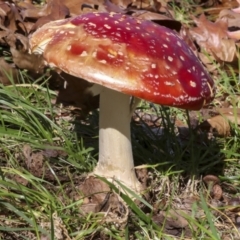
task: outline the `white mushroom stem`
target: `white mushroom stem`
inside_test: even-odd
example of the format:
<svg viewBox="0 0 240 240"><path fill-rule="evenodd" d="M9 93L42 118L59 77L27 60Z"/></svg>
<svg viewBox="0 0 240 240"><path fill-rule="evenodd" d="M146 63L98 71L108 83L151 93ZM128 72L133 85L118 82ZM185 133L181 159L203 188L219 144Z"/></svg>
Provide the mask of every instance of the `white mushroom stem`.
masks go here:
<svg viewBox="0 0 240 240"><path fill-rule="evenodd" d="M99 129L100 127L99 136L99 158L98 163L94 171L95 174L108 178L114 179L118 180L128 187L135 191L139 192L141 189L141 184L137 179L135 174L131 140L130 124L132 113L135 107L131 106L130 96L104 87L100 95L100 116Z"/></svg>

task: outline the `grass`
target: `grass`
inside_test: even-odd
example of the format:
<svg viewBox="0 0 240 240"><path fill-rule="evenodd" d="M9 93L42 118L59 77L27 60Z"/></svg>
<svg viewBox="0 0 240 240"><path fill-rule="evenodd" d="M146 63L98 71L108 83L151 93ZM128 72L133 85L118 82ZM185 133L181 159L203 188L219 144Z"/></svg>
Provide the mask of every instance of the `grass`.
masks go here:
<svg viewBox="0 0 240 240"><path fill-rule="evenodd" d="M77 121L69 109L64 109L60 106L52 103L57 94L46 86L48 79L44 76L30 84L24 81L29 77L23 70L20 75L23 84L7 86L0 86L0 239L4 240L19 239L59 240L96 239L162 239L166 240L181 239L189 239L220 240L227 236L230 239L239 239L239 234L228 215L228 206L215 206L210 195L211 190L206 188L201 179L205 174L215 174L224 182L223 187L226 194L231 194L229 189L234 189L234 196L238 198L240 169L239 165L240 147L240 132L237 122L232 123L232 135L224 139L216 137L208 139L207 134L190 128L190 113L182 110L154 105L143 101L136 112L152 114L160 121L150 123L140 118L138 122L132 122L132 138L134 158L137 166L143 164L142 168L148 170L147 189L145 194L141 198L122 185L124 191L120 193L114 184L101 178L111 189L110 195L116 193L121 196L119 203L122 210L117 219L111 220L106 212L84 213L83 209L86 199L81 195L80 186L87 174L93 170L98 158L98 111L93 111L85 121ZM235 110L239 107L239 101L234 100L239 93L239 80L230 66L227 70L218 69L217 91L216 100L225 94ZM187 25L193 21L187 16L186 11L191 11L192 1L182 1L181 6L173 4L173 10L177 19ZM180 120L186 128L177 128L174 120ZM198 117L201 122L202 117L199 113ZM218 101L213 102L218 107Z"/></svg>
<svg viewBox="0 0 240 240"><path fill-rule="evenodd" d="M159 131L152 131L151 127L143 121L132 126L133 132L132 136L133 142L134 155L138 164L145 164L150 173L149 181L151 182L147 192L151 197L147 202L144 197L136 197L127 187L122 186L128 194L122 193L121 198L130 209L130 214L126 224L121 224L105 222L103 213L90 213L84 215L81 209L84 199L81 195L78 188L86 173L91 172L96 163L97 151L93 146L97 146L97 137L93 124L96 124L98 115L97 111L88 117L89 124L66 120L60 116L62 110L59 106L51 104L56 93L43 86L23 84L0 88L0 128L1 144L0 161L1 165L0 180L0 239L41 239L45 236L50 239L176 239L164 230L164 225L157 225L152 216L158 216L158 212L163 208L167 212L175 208L177 203L176 199L184 199L183 193L188 192L191 197L195 194L200 194L197 201L191 208L192 214L188 215L183 210L183 214L189 223L189 230L193 238L202 239L222 239L214 224L220 221L212 213L211 207L207 202L204 188L199 189L200 185L194 182L203 174L214 171L223 173L225 170L221 168L224 158L224 154L228 156L227 164L231 166L233 157L237 155L238 139L230 138L225 142L213 141L199 142L196 132L190 131L189 141L183 141L179 135L173 121L176 117L186 122L188 121L188 114L180 110L158 107L143 102L138 111L153 113L163 120L158 127ZM113 192L119 192L112 183L108 182ZM201 217L195 217L202 208L204 212ZM187 239L183 232L177 239ZM137 198L139 203L134 202L129 194ZM168 207L161 207L165 200ZM191 184L186 183L187 179L193 180ZM230 167L227 171L234 171ZM159 128L165 129L162 133ZM50 152L55 150L57 154ZM235 169L235 175L239 172ZM26 151L30 151L28 156ZM71 112L69 116L71 120Z"/></svg>
<svg viewBox="0 0 240 240"><path fill-rule="evenodd" d="M188 12L189 14L190 10L194 17L194 12L195 11L193 7L195 5L194 1L190 0L184 0L179 4L177 4L177 3L173 1L171 4L172 9L174 14L174 19L180 22L180 23L185 25L188 26L193 23L193 19L190 18Z"/></svg>
<svg viewBox="0 0 240 240"><path fill-rule="evenodd" d="M128 194L121 193L122 199L129 208L131 213L126 224L104 222L103 213L96 213L82 214L80 206L85 202L78 189L78 184L82 182L86 173L91 172L96 163L97 151L93 146L97 146L96 123L98 115L97 111L88 117L88 122L76 122L69 111L69 119L61 118L61 107L52 104L52 100L56 97L55 93L44 86L32 85L13 85L8 87L0 86L0 129L1 145L0 160L1 167L0 178L0 239L41 239L45 236L50 239L175 239L166 230L163 224L159 225L153 219L162 208L171 213L171 209L178 209L176 204L186 192L192 196L200 194L195 204L190 208L192 213L187 216L185 209L183 213L189 224L192 237L200 239L222 239L214 223L220 222L212 213L212 207L208 205L205 195L205 191L196 181L202 174L211 173L223 173L222 165L224 160L224 156L228 155L227 165L232 166L231 158L237 155L238 139L231 138L223 142L216 140L201 142L197 133L191 129L188 140L182 140L175 126L174 119L178 118L188 123L188 112L179 110L151 105L143 102L137 111L154 114L162 120L156 127L156 131L144 121L132 125L133 131L132 135L134 154L137 164L144 164L149 169L150 181L148 192L151 196L150 201L146 201L144 197L137 197L125 187L122 186ZM107 182L114 193L118 191L112 183ZM228 171L238 173L237 169L229 167ZM202 208L204 212L200 218L196 217L199 213ZM139 203L134 202L129 195L133 195ZM183 232L178 238L187 239ZM187 179L192 181L187 185ZM74 200L77 195L79 200Z"/></svg>
<svg viewBox="0 0 240 240"><path fill-rule="evenodd" d="M1 169L0 194L1 198L0 231L0 235L3 239L7 239L8 234L12 232L21 240L21 232L32 231L38 240L42 234L48 234L53 240L53 234L42 227L40 223L53 221L49 218L55 213L60 212L67 224L71 215L65 215L69 210L73 211L76 207L72 200L66 195L64 187L58 178L60 174L68 176L70 180L76 171L79 173L86 171L91 171L96 161L90 156L91 148L86 149L83 147L82 140L65 128L69 123L62 122L60 126L55 120L58 109L52 109L51 100L56 94L45 88L41 87L35 90L35 86L13 86L9 87L1 87L0 92L0 102L1 106L0 115L1 126L0 130L1 142L0 141L1 149L0 157ZM58 158L47 159L47 158L42 159L42 173L40 169L35 174L43 174L43 176L35 177L31 169L26 169L26 162L24 162L23 150L26 145L30 145L32 149L30 155L34 151L52 150L65 152L67 156L59 154ZM47 170L51 171L54 178L51 182L44 180L44 172L48 175ZM68 202L61 202L58 195ZM38 161L34 158L29 161ZM59 171L56 173L54 167ZM23 184L25 180L26 186Z"/></svg>

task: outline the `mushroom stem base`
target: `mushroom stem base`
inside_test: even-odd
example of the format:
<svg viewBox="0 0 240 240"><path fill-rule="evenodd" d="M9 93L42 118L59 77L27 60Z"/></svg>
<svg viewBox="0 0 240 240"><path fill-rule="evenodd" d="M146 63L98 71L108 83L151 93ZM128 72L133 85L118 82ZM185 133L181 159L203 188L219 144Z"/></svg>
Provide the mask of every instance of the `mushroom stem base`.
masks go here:
<svg viewBox="0 0 240 240"><path fill-rule="evenodd" d="M137 179L134 168L134 164L132 152L130 124L132 112L133 110L131 105L130 96L125 94L120 93L110 89L104 88L100 95L100 120L99 125L100 129L99 136L99 158L98 163L94 171L95 174L108 178L116 179L121 182L128 187L137 192L139 192L142 190L142 186Z"/></svg>

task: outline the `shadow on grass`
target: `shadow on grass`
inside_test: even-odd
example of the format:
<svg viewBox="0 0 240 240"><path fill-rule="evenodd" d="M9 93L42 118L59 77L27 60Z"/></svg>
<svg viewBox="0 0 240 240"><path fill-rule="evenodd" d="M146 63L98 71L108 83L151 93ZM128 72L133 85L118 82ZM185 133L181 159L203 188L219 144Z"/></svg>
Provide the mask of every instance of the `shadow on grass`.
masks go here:
<svg viewBox="0 0 240 240"><path fill-rule="evenodd" d="M150 114L155 120L151 121L139 118L136 120L136 114L131 123L132 144L135 166L144 164L151 165L160 165L156 168L160 171L169 171L181 172L184 177L188 178L192 176L199 177L207 174L222 175L224 167L224 155L221 151L223 144L219 139L213 137L210 139L207 132L203 132L198 128L198 124L194 129L189 125L179 126L175 126L175 121L168 109L160 106L158 115ZM74 131L76 131L78 137L83 139L86 147L93 147L93 152L96 156L98 152L98 111L94 111L82 122L76 118ZM183 113L183 117L187 118L187 114Z"/></svg>

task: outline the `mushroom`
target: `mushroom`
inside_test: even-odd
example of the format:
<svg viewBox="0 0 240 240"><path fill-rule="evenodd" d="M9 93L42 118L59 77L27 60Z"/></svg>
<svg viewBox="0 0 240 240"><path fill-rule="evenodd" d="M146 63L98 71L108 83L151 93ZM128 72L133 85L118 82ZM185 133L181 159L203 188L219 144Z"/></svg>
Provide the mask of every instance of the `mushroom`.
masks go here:
<svg viewBox="0 0 240 240"><path fill-rule="evenodd" d="M203 177L203 181L206 185L207 187L210 192L211 197L216 200L220 200L221 199L223 195L223 191L221 186L220 185L220 180L217 176L213 175L207 175Z"/></svg>
<svg viewBox="0 0 240 240"><path fill-rule="evenodd" d="M197 110L214 98L214 92L213 81L197 58L188 46L174 31L147 20L142 20L118 13L88 13L79 16L47 23L35 32L30 39L30 52L42 54L46 62L49 66L57 68L69 74L86 80L96 85L87 90L95 93L98 85L100 94L99 155L98 163L94 171L95 174L108 178L115 178L138 193L142 188L135 175L131 141L130 122L132 113L138 102L138 98L147 100L154 103L188 109Z"/></svg>

